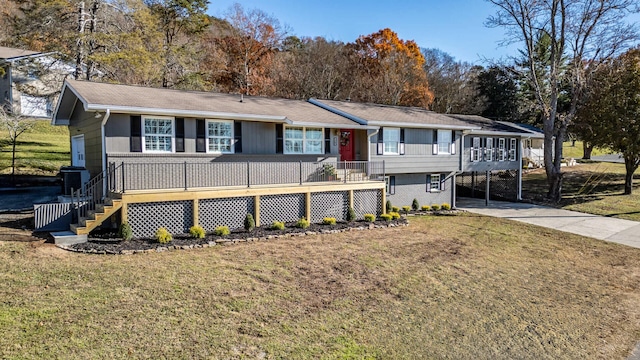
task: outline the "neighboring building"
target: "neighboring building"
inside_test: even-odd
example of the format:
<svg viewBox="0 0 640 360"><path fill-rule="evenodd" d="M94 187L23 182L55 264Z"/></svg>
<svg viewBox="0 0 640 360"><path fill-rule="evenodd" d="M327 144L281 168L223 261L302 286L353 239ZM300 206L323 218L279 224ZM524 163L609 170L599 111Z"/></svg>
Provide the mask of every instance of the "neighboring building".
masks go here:
<svg viewBox="0 0 640 360"><path fill-rule="evenodd" d="M0 66L4 71L4 75L0 77L0 99L3 105L13 113L27 117L42 118L50 118L60 89L65 78L74 72L74 67L57 59L55 53L44 53L12 48L0 47Z"/></svg>

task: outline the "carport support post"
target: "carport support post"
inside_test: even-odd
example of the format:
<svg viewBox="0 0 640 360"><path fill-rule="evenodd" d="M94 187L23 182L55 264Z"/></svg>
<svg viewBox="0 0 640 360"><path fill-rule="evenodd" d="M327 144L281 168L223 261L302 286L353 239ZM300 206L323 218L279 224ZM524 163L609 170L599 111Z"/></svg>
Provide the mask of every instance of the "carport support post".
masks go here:
<svg viewBox="0 0 640 360"><path fill-rule="evenodd" d="M486 172L486 180L485 199L485 206L487 206L489 205L490 191L490 184L491 172L492 171L488 170Z"/></svg>

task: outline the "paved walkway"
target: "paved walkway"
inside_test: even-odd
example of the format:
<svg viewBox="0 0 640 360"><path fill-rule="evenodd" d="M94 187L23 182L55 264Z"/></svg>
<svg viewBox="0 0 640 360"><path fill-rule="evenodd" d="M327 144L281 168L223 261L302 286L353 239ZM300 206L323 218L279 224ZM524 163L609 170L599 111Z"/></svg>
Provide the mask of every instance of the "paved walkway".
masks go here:
<svg viewBox="0 0 640 360"><path fill-rule="evenodd" d="M488 206L485 206L485 201L481 199L461 198L456 201L457 208L474 213L491 216L510 219L549 228L630 246L640 248L640 222L588 214L525 203L518 203L495 201L490 201Z"/></svg>

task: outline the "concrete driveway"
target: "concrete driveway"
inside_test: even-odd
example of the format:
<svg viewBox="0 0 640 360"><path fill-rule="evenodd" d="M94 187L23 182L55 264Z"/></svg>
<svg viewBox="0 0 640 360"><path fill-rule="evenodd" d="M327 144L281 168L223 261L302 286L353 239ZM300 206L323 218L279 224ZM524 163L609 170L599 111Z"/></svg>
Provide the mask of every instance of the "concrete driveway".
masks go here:
<svg viewBox="0 0 640 360"><path fill-rule="evenodd" d="M588 214L525 203L519 203L492 201L486 207L483 199L460 198L456 202L457 208L474 213L518 221L603 240L640 248L640 222Z"/></svg>

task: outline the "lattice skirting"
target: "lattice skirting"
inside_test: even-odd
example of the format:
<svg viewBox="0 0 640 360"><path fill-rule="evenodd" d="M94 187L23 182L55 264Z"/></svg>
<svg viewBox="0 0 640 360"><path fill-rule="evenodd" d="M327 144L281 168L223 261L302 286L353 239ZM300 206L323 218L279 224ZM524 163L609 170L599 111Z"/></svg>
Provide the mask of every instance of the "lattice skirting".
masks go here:
<svg viewBox="0 0 640 360"><path fill-rule="evenodd" d="M325 192L321 193L311 193L311 222L316 223L321 222L324 217L334 217L336 220L341 221L345 220L348 207L348 192Z"/></svg>
<svg viewBox="0 0 640 360"><path fill-rule="evenodd" d="M262 225L266 225L270 224L274 221L282 221L289 222L296 221L305 216L305 194L283 194L281 195L270 195L261 197L260 206L261 212L260 216Z"/></svg>
<svg viewBox="0 0 640 360"><path fill-rule="evenodd" d="M356 214L356 219L363 219L365 214L369 214L380 215L382 207L382 200L381 191L377 190L355 190L353 196L353 207Z"/></svg>
<svg viewBox="0 0 640 360"><path fill-rule="evenodd" d="M207 231L212 231L218 226L225 225L231 229L242 228L244 225L244 219L248 213L254 215L254 210L255 206L253 197L236 197L234 198L204 199L199 201L198 211L199 215L199 224Z"/></svg>
<svg viewBox="0 0 640 360"><path fill-rule="evenodd" d="M171 234L179 234L188 232L190 227L193 226L193 203L190 201L168 201L166 202L136 203L128 205L128 221L135 237L152 237L159 227L165 227Z"/></svg>

